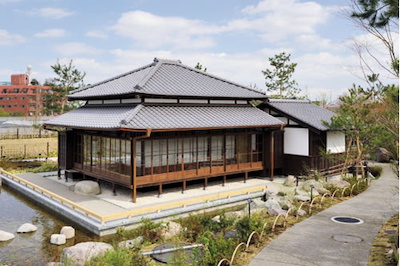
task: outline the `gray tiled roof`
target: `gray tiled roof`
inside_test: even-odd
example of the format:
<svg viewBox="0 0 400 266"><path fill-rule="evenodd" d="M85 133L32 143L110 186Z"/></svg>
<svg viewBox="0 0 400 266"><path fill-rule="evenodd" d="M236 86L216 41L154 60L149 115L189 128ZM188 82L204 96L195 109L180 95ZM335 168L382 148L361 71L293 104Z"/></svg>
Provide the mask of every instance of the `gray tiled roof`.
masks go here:
<svg viewBox="0 0 400 266"><path fill-rule="evenodd" d="M234 127L258 127L279 126L284 124L279 120L257 108L250 106L188 106L154 105L137 105L130 107L93 107L85 106L69 112L46 122L46 125L51 126L71 127L97 129L122 129L120 128L161 130L172 129L196 129Z"/></svg>
<svg viewBox="0 0 400 266"><path fill-rule="evenodd" d="M79 90L73 91L68 97L72 99L86 99L94 97L118 96L129 94L143 94L159 96L203 97L230 98L261 99L267 98L264 93L215 76L184 65L179 61L165 60L155 59L153 63L138 69L110 79L91 85Z"/></svg>
<svg viewBox="0 0 400 266"><path fill-rule="evenodd" d="M279 100L271 99L265 104L275 108L281 112L292 117L293 118L321 131L325 131L330 128L323 124L323 120L329 122L335 113L323 108L313 104L309 101L299 100L291 100L287 99Z"/></svg>

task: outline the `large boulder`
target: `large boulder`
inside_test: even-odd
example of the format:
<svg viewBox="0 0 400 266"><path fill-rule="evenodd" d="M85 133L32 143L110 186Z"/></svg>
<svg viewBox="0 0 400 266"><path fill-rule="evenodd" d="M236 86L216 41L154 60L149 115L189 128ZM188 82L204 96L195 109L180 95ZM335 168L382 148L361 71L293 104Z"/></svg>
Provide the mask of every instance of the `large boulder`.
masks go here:
<svg viewBox="0 0 400 266"><path fill-rule="evenodd" d="M63 234L52 234L50 239L50 243L56 245L61 245L66 244L66 236Z"/></svg>
<svg viewBox="0 0 400 266"><path fill-rule="evenodd" d="M268 214L273 215L286 214L286 210L285 212L281 207L279 203L276 199L272 198L270 198L265 202L265 206Z"/></svg>
<svg viewBox="0 0 400 266"><path fill-rule="evenodd" d="M129 248L129 249L133 248L137 247L136 248L140 247L143 243L144 241L144 237L142 236L140 236L134 239L123 241L118 244L118 247L121 248Z"/></svg>
<svg viewBox="0 0 400 266"><path fill-rule="evenodd" d="M351 185L350 184L350 183L344 180L340 179L330 179L332 180L328 180L328 184L329 184L337 188L343 188Z"/></svg>
<svg viewBox="0 0 400 266"><path fill-rule="evenodd" d="M290 201L288 196L283 196L285 197L278 197L277 200L279 204L282 209L287 210L293 207L293 205Z"/></svg>
<svg viewBox="0 0 400 266"><path fill-rule="evenodd" d="M74 237L75 237L75 229L73 227L69 226L63 226L61 230L60 229L60 234L61 234L65 235L66 239L70 239Z"/></svg>
<svg viewBox="0 0 400 266"><path fill-rule="evenodd" d="M305 201L309 201L310 199L310 193L305 191L300 188L296 188L295 191L295 195L293 196L293 200L301 201L303 202ZM315 195L319 192L314 193L314 191L313 190L313 195Z"/></svg>
<svg viewBox="0 0 400 266"><path fill-rule="evenodd" d="M392 157L391 153L386 149L384 148L378 148L377 152L376 153L376 161L379 162L385 163L389 162Z"/></svg>
<svg viewBox="0 0 400 266"><path fill-rule="evenodd" d="M182 229L182 226L178 223L171 221L167 223L169 224L165 224L165 228L162 229L161 233L162 237L166 238L167 239L171 238L180 234Z"/></svg>
<svg viewBox="0 0 400 266"><path fill-rule="evenodd" d="M88 180L84 180L77 183L74 188L74 192L79 194L88 195L97 195L101 193L100 185L97 182Z"/></svg>
<svg viewBox="0 0 400 266"><path fill-rule="evenodd" d="M2 242L10 240L14 238L15 237L14 234L1 230L0 231L0 242Z"/></svg>
<svg viewBox="0 0 400 266"><path fill-rule="evenodd" d="M22 224L17 230L17 233L26 233L33 232L37 230L37 227L34 225L30 223L24 223L26 224Z"/></svg>
<svg viewBox="0 0 400 266"><path fill-rule="evenodd" d="M70 247L64 248L62 252L61 258L61 262L65 262L69 265L81 266L85 265L85 263L91 259L96 256L100 256L105 254L107 250L111 250L114 248L109 244L101 242L82 242Z"/></svg>

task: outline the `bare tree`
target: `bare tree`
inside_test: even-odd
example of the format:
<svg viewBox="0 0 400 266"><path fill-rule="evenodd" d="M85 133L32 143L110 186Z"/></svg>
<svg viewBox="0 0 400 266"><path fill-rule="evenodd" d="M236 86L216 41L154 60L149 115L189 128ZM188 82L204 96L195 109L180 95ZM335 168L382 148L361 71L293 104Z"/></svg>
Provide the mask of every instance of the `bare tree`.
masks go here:
<svg viewBox="0 0 400 266"><path fill-rule="evenodd" d="M384 53L375 45L367 40L353 39L353 50L359 55L359 63L362 73L362 79L366 81L369 85L373 85L369 82L368 76L378 73L386 73L386 76L398 79L399 77L399 57L396 45L398 42L398 17L392 17L386 21L388 23L382 23L377 26L376 23L372 23L369 19L358 15L365 13L365 6L361 5L359 0L350 0L351 10L345 11L346 15L354 24L372 37L372 39L378 41L385 49Z"/></svg>

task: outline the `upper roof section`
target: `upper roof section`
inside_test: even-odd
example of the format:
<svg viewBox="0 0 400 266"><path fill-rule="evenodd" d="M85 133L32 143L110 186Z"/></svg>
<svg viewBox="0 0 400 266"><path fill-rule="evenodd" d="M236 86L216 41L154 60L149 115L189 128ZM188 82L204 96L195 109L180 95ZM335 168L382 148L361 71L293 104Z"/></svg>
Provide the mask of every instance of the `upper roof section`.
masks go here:
<svg viewBox="0 0 400 266"><path fill-rule="evenodd" d="M299 123L316 129L320 131L326 131L330 128L324 124L323 121L329 122L334 115L335 117L335 113L323 108L313 104L307 100L276 99L270 99L269 101L264 103L263 106L272 110L294 121Z"/></svg>
<svg viewBox="0 0 400 266"><path fill-rule="evenodd" d="M217 98L221 99L225 98L260 99L266 99L267 97L265 93L253 89L215 76L193 68L183 65L180 61L164 60L155 58L153 63L129 72L95 84L90 85L78 90L73 91L68 97L72 100L84 100L98 98L127 98L136 95L142 95L170 97L205 98Z"/></svg>
<svg viewBox="0 0 400 266"><path fill-rule="evenodd" d="M278 119L273 117L259 109L252 106L194 106L190 105L186 106L182 105L148 105L138 104L140 105L118 106L86 106L76 109L47 121L45 126L66 127L89 129L130 130L140 130L166 131L218 129L233 128L274 127L279 128L285 124Z"/></svg>

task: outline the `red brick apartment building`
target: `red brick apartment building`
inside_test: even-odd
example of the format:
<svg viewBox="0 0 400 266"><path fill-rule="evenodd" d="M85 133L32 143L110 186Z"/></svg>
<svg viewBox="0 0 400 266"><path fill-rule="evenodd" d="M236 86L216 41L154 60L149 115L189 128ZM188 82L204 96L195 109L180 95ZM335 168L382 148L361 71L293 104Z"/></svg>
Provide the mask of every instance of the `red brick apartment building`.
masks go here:
<svg viewBox="0 0 400 266"><path fill-rule="evenodd" d="M22 113L26 116L31 116L42 115L42 113L44 106L43 98L45 93L51 88L48 86L31 85L29 81L29 74L12 74L11 77L11 85L0 85L0 108L3 108L6 112L11 113Z"/></svg>

